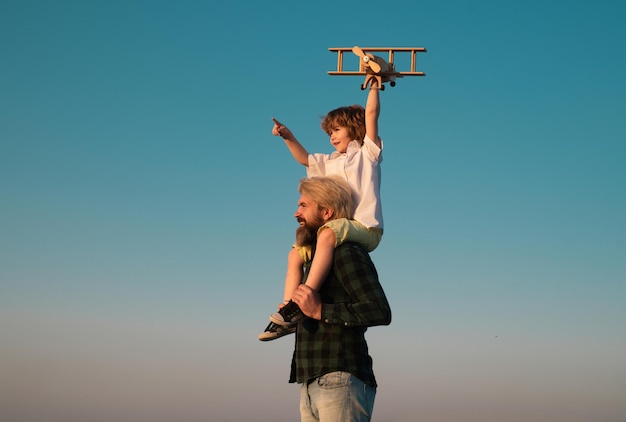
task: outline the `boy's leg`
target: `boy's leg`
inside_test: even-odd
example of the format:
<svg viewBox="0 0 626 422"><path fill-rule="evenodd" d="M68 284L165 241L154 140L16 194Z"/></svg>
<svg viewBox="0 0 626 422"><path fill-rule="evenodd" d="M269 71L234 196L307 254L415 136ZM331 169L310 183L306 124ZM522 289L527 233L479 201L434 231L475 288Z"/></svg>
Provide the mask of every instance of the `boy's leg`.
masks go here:
<svg viewBox="0 0 626 422"><path fill-rule="evenodd" d="M336 237L334 231L330 229L322 229L318 234L315 254L307 277L306 285L317 291L322 285L331 268L333 260ZM294 302L290 300L286 305L270 316L270 321L276 324L287 327L296 323L304 317L298 305ZM286 282L285 291L285 296L290 298L299 285L299 283L290 291L289 297L287 294L288 287Z"/></svg>
<svg viewBox="0 0 626 422"><path fill-rule="evenodd" d="M284 303L278 306L280 308L289 303L292 296L295 291L301 283L303 274L303 266L305 262L299 250L294 247L292 247L288 255L287 266L287 271L285 280L284 295ZM273 340L288 334L295 332L295 324L293 327L278 325L272 322L267 327L264 332L259 335L259 340L264 341Z"/></svg>
<svg viewBox="0 0 626 422"><path fill-rule="evenodd" d="M334 251L336 243L336 239L334 231L328 228L324 228L318 233L315 253L305 284L317 292L320 289L329 273L333 263Z"/></svg>
<svg viewBox="0 0 626 422"><path fill-rule="evenodd" d="M291 298L295 291L301 283L303 275L303 269L304 261L300 254L296 248L291 248L291 249L288 255L287 268L284 291L284 303L287 303Z"/></svg>

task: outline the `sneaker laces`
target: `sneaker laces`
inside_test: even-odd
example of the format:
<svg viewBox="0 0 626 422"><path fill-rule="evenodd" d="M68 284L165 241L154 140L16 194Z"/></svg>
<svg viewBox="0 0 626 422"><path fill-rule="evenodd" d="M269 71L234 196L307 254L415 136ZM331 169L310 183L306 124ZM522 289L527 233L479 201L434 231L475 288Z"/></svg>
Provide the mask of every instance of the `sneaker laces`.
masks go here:
<svg viewBox="0 0 626 422"><path fill-rule="evenodd" d="M291 301L290 302L279 310L279 313L287 320L289 320L300 313L301 313L301 311L299 307L295 302Z"/></svg>

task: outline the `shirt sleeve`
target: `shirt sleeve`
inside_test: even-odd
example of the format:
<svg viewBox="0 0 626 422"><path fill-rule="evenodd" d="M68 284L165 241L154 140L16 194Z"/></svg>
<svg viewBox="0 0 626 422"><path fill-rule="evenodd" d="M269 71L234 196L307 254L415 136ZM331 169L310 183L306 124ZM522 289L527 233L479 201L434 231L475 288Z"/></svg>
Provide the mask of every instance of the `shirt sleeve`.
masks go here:
<svg viewBox="0 0 626 422"><path fill-rule="evenodd" d="M382 156L383 142L381 138L381 146L380 148L366 135L364 139L362 148L371 161L377 161L382 162Z"/></svg>
<svg viewBox="0 0 626 422"><path fill-rule="evenodd" d="M308 155L307 176L308 178L315 177L326 176L327 172L326 166L326 162L333 158L332 154L313 153Z"/></svg>
<svg viewBox="0 0 626 422"><path fill-rule="evenodd" d="M380 325L389 325L391 321L391 310L385 294L379 281L377 272L367 252L359 245L352 243L345 243L335 249L333 270L332 275L341 284L347 295L344 300L333 303L322 303L322 309L321 320L326 323L341 325L347 327L366 327Z"/></svg>

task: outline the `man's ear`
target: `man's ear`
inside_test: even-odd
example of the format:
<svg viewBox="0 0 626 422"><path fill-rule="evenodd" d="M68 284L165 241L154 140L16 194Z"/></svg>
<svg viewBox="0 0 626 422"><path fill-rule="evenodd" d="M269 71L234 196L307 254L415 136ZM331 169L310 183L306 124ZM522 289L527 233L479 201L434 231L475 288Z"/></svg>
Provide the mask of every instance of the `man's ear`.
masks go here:
<svg viewBox="0 0 626 422"><path fill-rule="evenodd" d="M328 221L333 217L334 213L334 211L330 209L326 208L323 208L321 212L323 217L324 221Z"/></svg>

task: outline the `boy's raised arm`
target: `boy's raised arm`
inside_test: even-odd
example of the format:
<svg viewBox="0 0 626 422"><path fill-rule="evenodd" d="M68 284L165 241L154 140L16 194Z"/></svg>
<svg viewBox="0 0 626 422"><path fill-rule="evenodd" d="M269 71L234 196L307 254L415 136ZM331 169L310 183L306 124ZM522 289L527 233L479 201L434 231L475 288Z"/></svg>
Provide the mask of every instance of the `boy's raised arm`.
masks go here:
<svg viewBox="0 0 626 422"><path fill-rule="evenodd" d="M378 119L380 112L379 87L375 78L372 78L365 108L365 114L366 134L380 149L382 145L378 135Z"/></svg>
<svg viewBox="0 0 626 422"><path fill-rule="evenodd" d="M304 166L308 166L308 154L307 150L303 147L288 128L274 118L272 118L274 125L272 132L273 135L282 137L286 145L296 161Z"/></svg>

